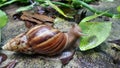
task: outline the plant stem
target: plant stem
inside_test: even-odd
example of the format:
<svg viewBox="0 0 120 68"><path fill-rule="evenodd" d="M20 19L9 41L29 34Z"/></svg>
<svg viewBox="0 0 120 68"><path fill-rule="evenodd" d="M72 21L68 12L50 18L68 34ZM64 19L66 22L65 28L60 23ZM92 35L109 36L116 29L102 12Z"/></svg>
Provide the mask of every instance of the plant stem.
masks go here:
<svg viewBox="0 0 120 68"><path fill-rule="evenodd" d="M74 3L81 5L89 10L94 13L100 14L104 12L103 11L99 11L95 9L86 3L80 0L73 0ZM111 17L111 18L116 14L106 13L102 15L105 15L103 16Z"/></svg>
<svg viewBox="0 0 120 68"><path fill-rule="evenodd" d="M2 7L10 4L18 1L19 0L10 0L10 1L3 3L5 4L0 4L0 7Z"/></svg>

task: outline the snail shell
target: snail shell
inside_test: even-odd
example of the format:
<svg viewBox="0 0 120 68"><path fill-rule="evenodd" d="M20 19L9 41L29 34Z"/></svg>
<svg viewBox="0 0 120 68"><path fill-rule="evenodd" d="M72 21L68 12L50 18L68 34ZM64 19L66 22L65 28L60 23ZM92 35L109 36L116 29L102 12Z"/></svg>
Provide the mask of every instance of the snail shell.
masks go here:
<svg viewBox="0 0 120 68"><path fill-rule="evenodd" d="M11 51L19 52L28 54L32 54L36 53L40 54L49 55L47 56L55 55L61 52L65 49L69 47L73 44L74 40L75 40L81 36L81 32L80 34L81 31L78 26L74 25L68 33L65 33L61 32L58 30L49 26L45 25L38 25L40 26L36 26L27 31L28 32L22 33L9 41L9 42L2 47L3 49Z"/></svg>

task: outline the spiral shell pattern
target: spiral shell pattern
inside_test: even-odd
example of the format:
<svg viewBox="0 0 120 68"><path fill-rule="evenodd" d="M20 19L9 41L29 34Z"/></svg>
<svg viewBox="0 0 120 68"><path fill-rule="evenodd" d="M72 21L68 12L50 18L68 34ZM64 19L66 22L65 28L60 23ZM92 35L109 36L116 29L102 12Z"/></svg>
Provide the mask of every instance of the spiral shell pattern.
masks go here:
<svg viewBox="0 0 120 68"><path fill-rule="evenodd" d="M58 54L59 53L64 50L64 49L67 45L68 38L66 34L61 32L58 30L46 25L38 25L40 26L36 26L32 28L28 31L17 36L8 42L8 43L1 48L12 51L20 52L29 54L34 53L42 54L47 55L49 56Z"/></svg>

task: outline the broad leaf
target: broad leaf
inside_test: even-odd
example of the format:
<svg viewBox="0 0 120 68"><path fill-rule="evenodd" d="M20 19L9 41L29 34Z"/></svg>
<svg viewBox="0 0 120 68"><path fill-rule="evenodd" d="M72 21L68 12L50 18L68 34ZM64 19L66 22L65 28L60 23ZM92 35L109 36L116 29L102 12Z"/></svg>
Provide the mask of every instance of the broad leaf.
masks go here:
<svg viewBox="0 0 120 68"><path fill-rule="evenodd" d="M80 50L84 51L87 50L94 48L101 44L102 42L106 40L106 39L109 35L111 30L111 24L113 23L109 22L83 22L85 23L80 23L79 25L82 29L83 33L88 34L86 36L82 36L81 40L80 41L80 47L79 45Z"/></svg>
<svg viewBox="0 0 120 68"><path fill-rule="evenodd" d="M8 17L7 17L6 13L1 10L0 11L0 29L5 26L8 20Z"/></svg>

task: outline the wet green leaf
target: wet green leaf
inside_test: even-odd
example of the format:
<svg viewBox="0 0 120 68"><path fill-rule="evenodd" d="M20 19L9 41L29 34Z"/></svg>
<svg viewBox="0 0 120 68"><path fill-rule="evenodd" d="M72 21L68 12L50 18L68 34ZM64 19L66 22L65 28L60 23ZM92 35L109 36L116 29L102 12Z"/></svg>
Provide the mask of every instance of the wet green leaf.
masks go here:
<svg viewBox="0 0 120 68"><path fill-rule="evenodd" d="M8 17L7 17L6 13L1 10L0 11L0 29L5 26L8 20Z"/></svg>
<svg viewBox="0 0 120 68"><path fill-rule="evenodd" d="M106 40L106 39L109 35L111 30L111 24L113 23L109 22L83 22L85 23L80 23L79 25L82 29L83 33L87 34L85 35L87 36L82 36L82 37L80 41L80 47L79 45L80 50L84 51L87 50L91 49L96 47Z"/></svg>

